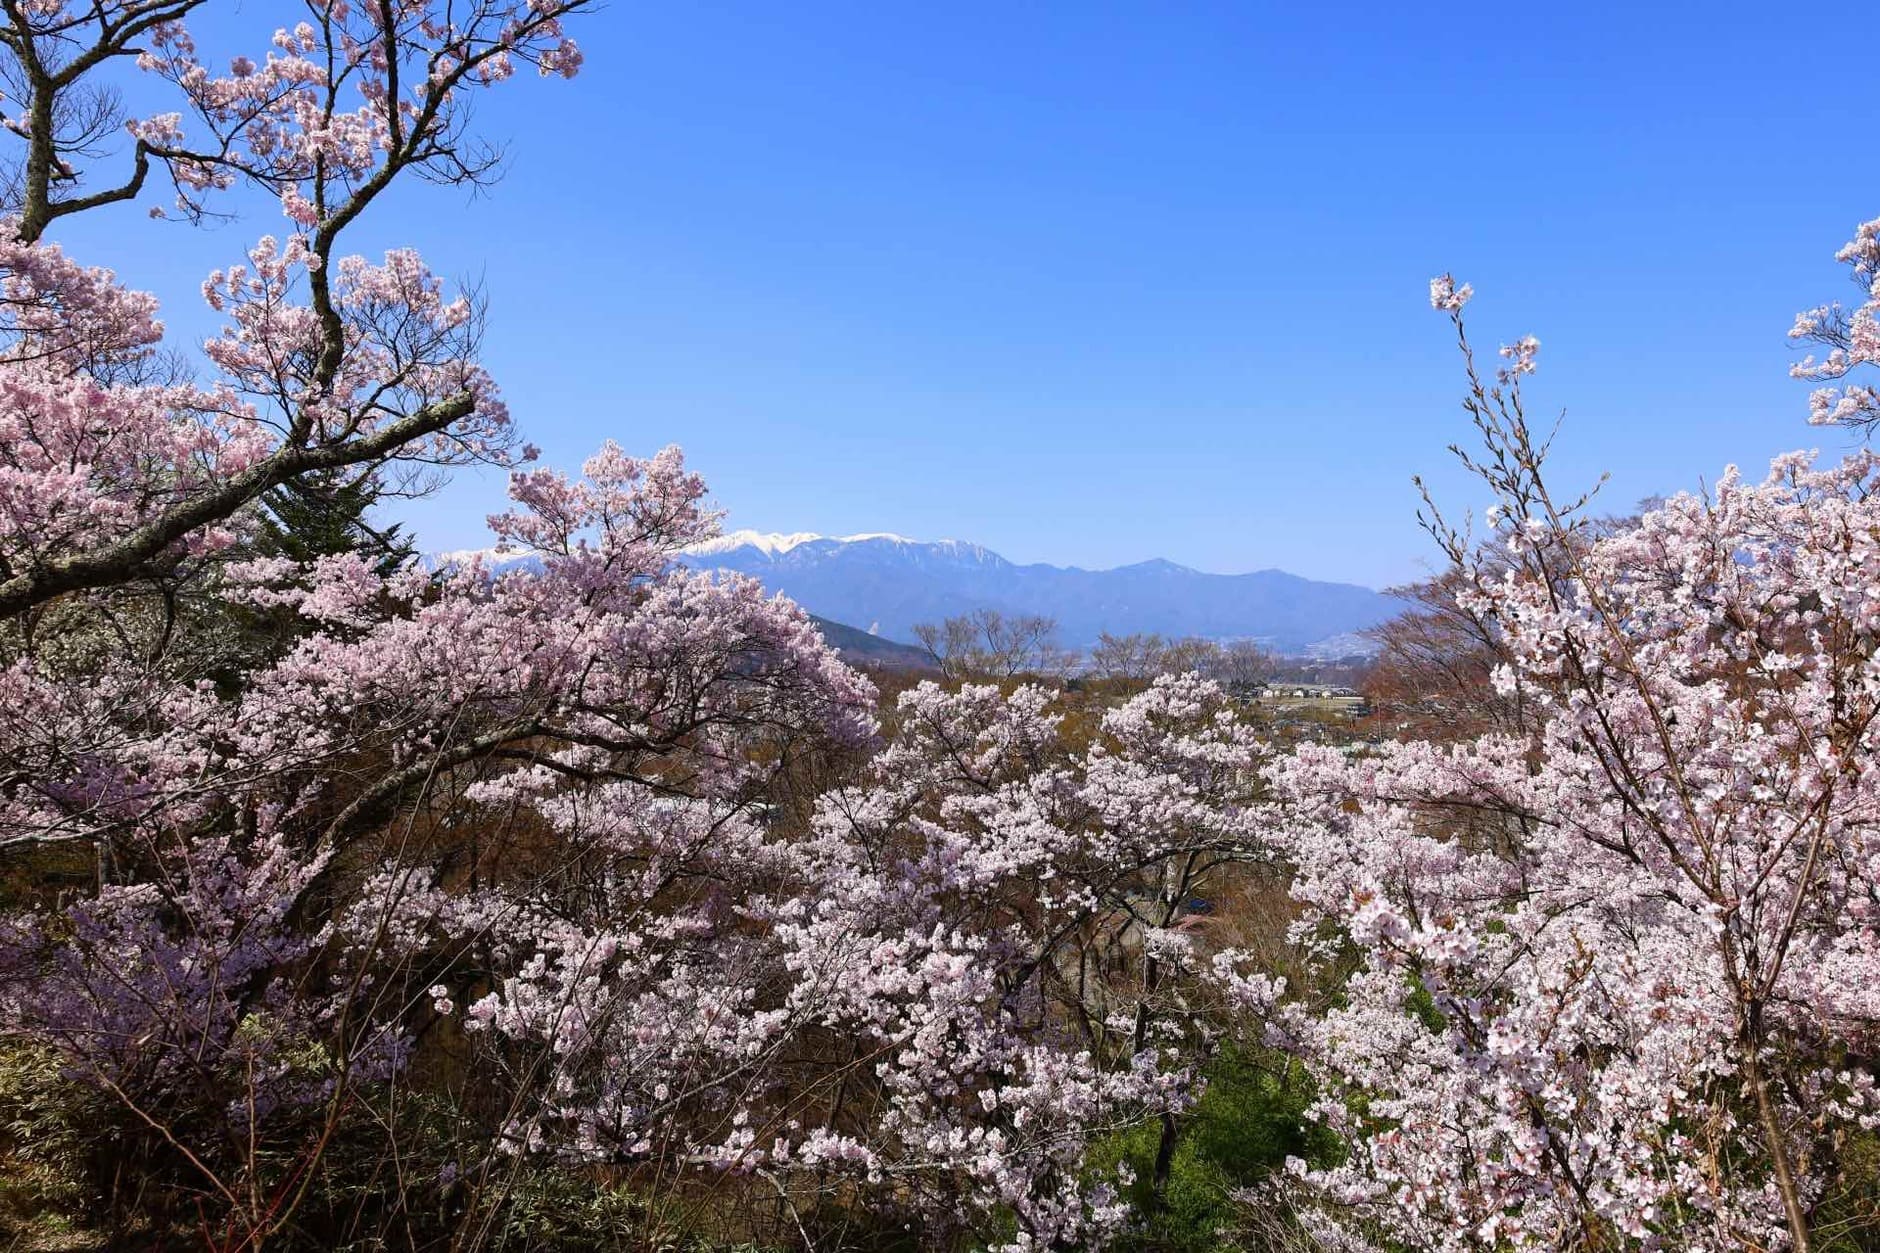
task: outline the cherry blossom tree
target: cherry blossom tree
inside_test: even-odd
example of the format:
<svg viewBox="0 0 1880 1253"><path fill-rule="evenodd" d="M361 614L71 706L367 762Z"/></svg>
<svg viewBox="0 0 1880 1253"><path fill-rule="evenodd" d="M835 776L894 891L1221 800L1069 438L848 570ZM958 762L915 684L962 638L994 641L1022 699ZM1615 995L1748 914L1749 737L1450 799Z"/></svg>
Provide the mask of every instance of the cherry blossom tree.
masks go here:
<svg viewBox="0 0 1880 1253"><path fill-rule="evenodd" d="M963 1207L1011 1210L1018 1224L1013 1248L1097 1245L1128 1219L1112 1181L1087 1177L1082 1163L1094 1137L1147 1118L1163 1121L1168 1139L1154 1169L1165 1177L1178 1119L1225 1017L1263 1011L1275 989L1194 928L1201 895L1266 858L1246 832L1261 750L1217 686L1193 676L1170 677L1104 714L1094 736L1082 743L1044 688L967 685L952 693L926 682L901 696L894 735L862 784L828 793L799 855L807 888L780 907L777 924L792 966L809 978L815 1022L849 1042L839 1083L823 1102L768 1121L752 1149L769 1151L776 1169L847 1171L878 1191L911 1192L937 1225Z"/></svg>
<svg viewBox="0 0 1880 1253"><path fill-rule="evenodd" d="M240 1203L241 1235L258 1242L293 1213L284 1180L305 1175L329 1118L408 1058L424 1004L477 991L473 1020L517 1037L540 1027L552 1056L572 1052L594 964L621 952L607 984L627 983L638 1049L609 1054L610 1074L674 1088L740 1072L753 1024L739 1021L761 985L740 926L738 884L761 885L768 861L755 809L782 757L805 735L853 744L871 733L873 690L834 658L802 611L743 580L713 580L671 560L714 525L674 450L644 463L605 449L577 483L543 470L516 477L517 510L494 521L518 561L500 572L477 559L432 580L412 570L385 576L351 553L313 565L263 558L229 567L225 593L263 605L287 604L321 626L229 700L194 688L126 727L94 686L78 709L73 681L14 669L45 748L12 802L15 841L87 841L111 849L112 875L92 901L16 924L5 947L10 1030L59 1049L74 1072L107 1087L184 1151L208 1191ZM497 1078L522 1066L502 1142L531 1151L576 1119L564 1073L518 1062L497 1057ZM94 752L63 754L88 727L115 738ZM294 1171L265 1171L254 1142L294 1161ZM585 1107L577 1140L601 1136ZM534 985L541 978L567 979L552 996ZM613 1132L629 1128L610 1104Z"/></svg>
<svg viewBox="0 0 1880 1253"><path fill-rule="evenodd" d="M1538 346L1530 338L1505 349L1495 382L1482 380L1461 337L1481 451L1463 455L1494 493L1495 560L1461 566L1458 599L1506 652L1495 682L1531 702L1533 725L1447 747L1399 743L1357 760L1308 746L1273 770L1303 921L1328 961L1352 952L1360 964L1329 1013L1290 1012L1285 1030L1326 1082L1316 1113L1349 1141L1344 1164L1300 1172L1327 1240L1425 1248L1810 1248L1831 1222L1851 1140L1880 1126L1874 1071L1880 976L1876 755L1876 455L1866 450L1823 469L1802 453L1779 458L1761 483L1729 471L1707 495L1676 495L1623 528L1595 527L1582 499L1562 500L1548 487L1520 388ZM1444 277L1432 285L1432 301L1461 328L1468 291ZM1437 515L1431 525L1459 557L1465 550Z"/></svg>
<svg viewBox="0 0 1880 1253"><path fill-rule="evenodd" d="M466 134L468 98L528 63L544 74L572 76L582 58L561 25L585 0L466 6L308 4L306 20L277 32L263 62L237 55L219 76L201 63L182 19L202 0L117 0L80 9L53 2L8 7L0 41L21 112L5 123L26 145L5 237L3 355L10 398L0 419L0 465L6 472L8 508L0 514L0 615L13 616L61 595L170 571L230 543L229 522L260 494L299 475L508 459L514 450L507 410L475 355L479 332L475 301L446 291L412 251L396 250L377 263L343 253L344 234L401 177L468 184L493 175L496 158ZM212 194L247 184L279 200L294 233L262 239L242 262L208 277L203 294L230 322L204 352L219 377L208 385L148 380L162 333L152 298L122 288L110 273L77 265L43 237L54 221L138 196L154 163L168 171L185 215L209 213ZM98 71L125 57L176 85L181 110L125 120ZM122 120L134 142L131 171L121 182L88 193L84 188L113 176L98 130L105 120Z"/></svg>
<svg viewBox="0 0 1880 1253"><path fill-rule="evenodd" d="M422 467L517 459L507 411L478 361L479 309L401 249L376 262L343 253L344 234L396 180L480 181L495 163L465 130L467 98L525 65L566 77L581 61L561 22L581 5L314 5L260 62L237 56L220 76L203 65L181 20L195 4L9 7L4 44L24 145L0 274L0 854L47 863L85 852L96 876L90 894L10 916L0 938L0 992L8 1038L55 1052L69 1075L118 1101L129 1130L175 1164L153 1189L214 1218L231 1245L258 1247L288 1231L336 1137L403 1069L446 1009L446 983L486 1005L608 919L644 951L633 996L664 1006L671 1034L644 1044L674 1082L691 1082L722 1042L693 1020L699 1004L745 1005L756 987L738 938L737 892L717 881L763 874L756 816L767 785L801 742L853 746L871 733L873 690L828 651L804 614L745 581L689 575L671 559L716 526L675 449L643 462L604 448L579 482L542 470L514 477L515 510L492 521L503 558L462 563L433 576L343 551L301 561L253 556L256 500L301 478L398 490ZM70 259L43 235L57 221L138 197L153 166L169 173L186 218L249 186L279 203L291 225L203 284L227 326L193 364L166 350L154 300ZM131 57L178 91L177 114L127 120L135 150L118 183L96 129L116 108L99 69ZM245 608L296 614L308 628L276 656L255 656L230 621ZM539 1068L511 1090L521 1144L571 1102Z"/></svg>
<svg viewBox="0 0 1880 1253"><path fill-rule="evenodd" d="M1826 353L1818 359L1811 354L1791 367L1793 377L1835 383L1862 367L1880 363L1880 247L1880 218L1860 224L1853 238L1838 251L1836 259L1849 267L1849 276L1862 295L1852 310L1834 302L1798 314L1789 334L1791 339L1824 347ZM1880 422L1880 393L1864 382L1817 388L1810 397L1810 421L1815 424L1848 426L1870 433Z"/></svg>

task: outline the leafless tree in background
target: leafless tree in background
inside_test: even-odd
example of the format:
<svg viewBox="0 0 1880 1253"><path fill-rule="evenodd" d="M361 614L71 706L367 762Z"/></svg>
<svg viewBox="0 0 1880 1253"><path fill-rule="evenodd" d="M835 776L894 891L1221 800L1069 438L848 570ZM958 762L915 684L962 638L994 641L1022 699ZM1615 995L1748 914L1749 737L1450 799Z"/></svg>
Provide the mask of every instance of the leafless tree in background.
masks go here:
<svg viewBox="0 0 1880 1253"><path fill-rule="evenodd" d="M1155 633L1112 634L1105 631L1088 653L1088 673L1103 680L1147 683L1159 675L1198 672L1240 695L1265 684L1275 672L1273 656L1254 642L1243 640L1224 643L1193 636L1170 640Z"/></svg>
<svg viewBox="0 0 1880 1253"><path fill-rule="evenodd" d="M1104 631L1089 652L1088 670L1094 677L1112 680L1146 681L1159 672L1166 644L1161 635L1137 633L1119 636Z"/></svg>
<svg viewBox="0 0 1880 1253"><path fill-rule="evenodd" d="M934 623L916 624L914 636L950 682L973 678L1009 679L1022 674L1059 675L1068 668L1069 655L1057 644L1057 620L1043 615L1007 615L998 610L982 609Z"/></svg>
<svg viewBox="0 0 1880 1253"><path fill-rule="evenodd" d="M1274 677L1277 667L1275 657L1263 647L1251 640L1238 640L1215 645L1203 669L1208 676L1235 694L1245 694L1264 685Z"/></svg>

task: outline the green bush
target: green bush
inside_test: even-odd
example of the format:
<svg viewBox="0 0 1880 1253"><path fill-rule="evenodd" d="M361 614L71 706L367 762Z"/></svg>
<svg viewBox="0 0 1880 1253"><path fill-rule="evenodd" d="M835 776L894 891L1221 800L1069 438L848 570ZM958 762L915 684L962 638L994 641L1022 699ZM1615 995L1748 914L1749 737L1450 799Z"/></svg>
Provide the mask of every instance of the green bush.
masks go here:
<svg viewBox="0 0 1880 1253"><path fill-rule="evenodd" d="M63 1078L57 1061L50 1053L17 1045L0 1045L0 1246L24 1250L88 1249L102 1244L102 1238L83 1229L78 1216L96 1212L96 1200L86 1182L86 1147L88 1136L98 1129L88 1122L97 1112L90 1092Z"/></svg>
<svg viewBox="0 0 1880 1253"><path fill-rule="evenodd" d="M1153 1191L1153 1166L1162 1131L1160 1123L1150 1123L1113 1138L1092 1153L1092 1169L1111 1176L1119 1163L1127 1163L1136 1178L1126 1194L1141 1217L1138 1229L1122 1244L1125 1248L1162 1253L1198 1253L1247 1247L1235 1234L1243 1214L1232 1194L1267 1180L1292 1155L1320 1164L1335 1159L1338 1144L1327 1132L1309 1125L1304 1113L1313 1096L1309 1081L1298 1067L1277 1056L1230 1049L1216 1056L1204 1071L1205 1087L1199 1100L1180 1121L1167 1186L1159 1198Z"/></svg>
<svg viewBox="0 0 1880 1253"><path fill-rule="evenodd" d="M1880 1253L1880 1135L1865 1133L1851 1138L1840 1153L1841 1178L1824 1199L1816 1215L1818 1248L1823 1253Z"/></svg>

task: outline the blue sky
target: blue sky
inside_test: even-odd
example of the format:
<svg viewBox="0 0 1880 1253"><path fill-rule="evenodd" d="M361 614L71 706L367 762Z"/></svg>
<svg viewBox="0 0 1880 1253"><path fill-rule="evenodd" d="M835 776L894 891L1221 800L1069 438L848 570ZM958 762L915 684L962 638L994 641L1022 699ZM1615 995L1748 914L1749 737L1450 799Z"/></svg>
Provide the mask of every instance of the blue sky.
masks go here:
<svg viewBox="0 0 1880 1253"><path fill-rule="evenodd" d="M1861 218L1880 214L1880 177L1858 151L1866 107L1846 86L1855 53L1779 6L1677 8L1218 4L812 5L614 5L573 28L589 57L574 83L515 81L479 103L479 130L510 145L508 177L482 198L425 186L400 196L357 239L361 249L412 243L443 272L480 281L493 305L488 356L527 437L569 467L610 436L635 452L680 443L735 527L970 538L1017 560L1104 566L1161 556L1214 572L1267 568L1378 585L1417 576L1432 551L1414 525L1416 472L1457 511L1482 503L1443 450L1467 432L1451 340L1425 299L1429 276L1448 269L1477 286L1471 325L1484 348L1532 332L1544 343L1534 404L1568 410L1555 478L1576 487L1609 469L1613 509L1800 446L1839 452L1845 437L1809 428L1784 332L1795 310L1849 291L1831 255ZM64 233L77 252L160 294L179 332L207 327L194 293L201 274L284 221L263 205L231 225L203 232L143 220L140 209L95 215ZM482 543L481 516L502 503L499 476L471 474L405 512L430 548ZM259 52L292 7L248 4L203 33L204 50Z"/></svg>

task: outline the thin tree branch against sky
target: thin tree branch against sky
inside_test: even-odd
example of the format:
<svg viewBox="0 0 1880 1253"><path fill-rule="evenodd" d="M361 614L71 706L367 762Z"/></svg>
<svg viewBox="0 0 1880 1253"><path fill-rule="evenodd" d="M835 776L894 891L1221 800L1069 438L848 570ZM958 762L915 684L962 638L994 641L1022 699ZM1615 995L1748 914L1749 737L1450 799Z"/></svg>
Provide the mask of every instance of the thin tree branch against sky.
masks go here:
<svg viewBox="0 0 1880 1253"><path fill-rule="evenodd" d="M1533 403L1571 408L1554 473L1585 483L1609 468L1611 508L1767 457L1792 442L1808 389L1783 378L1791 350L1769 311L1802 307L1831 279L1818 249L1870 214L1879 178L1821 145L1847 124L1825 45L1765 5L1677 13L1529 12L1513 23L1501 7L1121 6L953 6L923 13L827 3L767 11L618 5L590 20L591 40L612 50L569 88L601 134L523 93L489 101L477 125L513 152L502 196L454 201L458 231L426 249L440 272L478 278L496 298L489 355L524 434L565 465L608 436L640 448L681 441L741 527L968 537L1016 559L1103 566L1160 556L1218 572L1272 567L1377 585L1413 577L1433 554L1410 526L1412 473L1446 476L1439 447L1461 431L1445 360L1429 351L1423 284L1451 267L1489 292L1494 325L1542 332L1548 351ZM56 224L52 233L95 260L139 261L172 326L193 335L214 325L187 295L269 220L194 232L125 207ZM419 543L439 550L473 542L502 494L499 475L464 475L447 493L405 509ZM400 192L359 244L436 235L437 198Z"/></svg>

